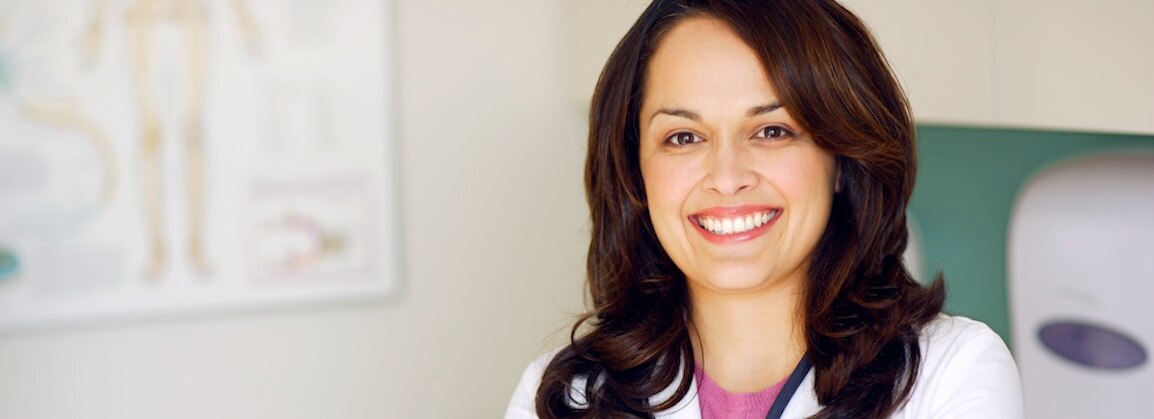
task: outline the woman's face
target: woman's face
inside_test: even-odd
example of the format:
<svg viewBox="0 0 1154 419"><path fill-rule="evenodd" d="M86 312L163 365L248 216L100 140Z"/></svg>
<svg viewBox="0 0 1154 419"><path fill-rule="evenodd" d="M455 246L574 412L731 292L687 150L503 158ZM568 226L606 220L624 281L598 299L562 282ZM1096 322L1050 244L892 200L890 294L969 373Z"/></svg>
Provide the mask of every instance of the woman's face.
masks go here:
<svg viewBox="0 0 1154 419"><path fill-rule="evenodd" d="M756 54L724 23L712 18L690 17L677 24L663 37L649 63L640 119L640 163L651 219L661 245L689 280L691 289L727 292L755 291L802 284L805 278L808 260L827 224L836 174L834 157L817 146L781 104Z"/></svg>

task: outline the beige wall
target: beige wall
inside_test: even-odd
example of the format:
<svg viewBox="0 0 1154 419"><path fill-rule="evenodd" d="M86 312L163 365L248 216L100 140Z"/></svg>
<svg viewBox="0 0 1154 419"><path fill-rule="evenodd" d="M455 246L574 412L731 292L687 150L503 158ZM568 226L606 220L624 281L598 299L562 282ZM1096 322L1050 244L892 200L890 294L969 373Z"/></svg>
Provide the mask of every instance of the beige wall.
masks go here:
<svg viewBox="0 0 1154 419"><path fill-rule="evenodd" d="M79 418L498 418L522 369L535 355L556 344L571 313L581 308L580 285L587 232L581 177L584 144L583 110L574 108L562 77L562 2L535 0L397 0L393 5L396 34L397 131L402 159L403 291L397 298L383 303L289 309L32 333L0 338L0 419Z"/></svg>

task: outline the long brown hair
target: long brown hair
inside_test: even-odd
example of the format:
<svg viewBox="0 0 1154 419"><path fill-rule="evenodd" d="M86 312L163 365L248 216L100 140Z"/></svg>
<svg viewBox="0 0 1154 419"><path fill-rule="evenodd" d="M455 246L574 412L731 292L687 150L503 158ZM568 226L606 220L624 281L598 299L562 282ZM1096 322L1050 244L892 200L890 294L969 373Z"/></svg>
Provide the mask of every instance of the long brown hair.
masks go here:
<svg viewBox="0 0 1154 419"><path fill-rule="evenodd" d="M738 0L654 0L614 50L602 72L591 105L585 182L593 230L587 261L588 281L593 307L573 325L570 344L557 353L544 371L535 406L540 417L650 417L686 397L693 379L694 359L687 326L689 298L685 278L660 246L648 215L639 165L639 115L648 60L663 34L687 15L707 16L726 22L757 53L782 102L819 146L836 156L840 177L827 227L812 255L804 299L806 356L814 366L816 397L824 407L817 418L883 417L893 413L908 398L917 377L921 354L918 344L919 329L941 312L945 291L940 277L927 289L913 280L900 259L907 244L906 209L916 175L915 130L906 99L871 35L860 20L833 0L742 1ZM675 384L673 396L651 405L651 398Z"/></svg>

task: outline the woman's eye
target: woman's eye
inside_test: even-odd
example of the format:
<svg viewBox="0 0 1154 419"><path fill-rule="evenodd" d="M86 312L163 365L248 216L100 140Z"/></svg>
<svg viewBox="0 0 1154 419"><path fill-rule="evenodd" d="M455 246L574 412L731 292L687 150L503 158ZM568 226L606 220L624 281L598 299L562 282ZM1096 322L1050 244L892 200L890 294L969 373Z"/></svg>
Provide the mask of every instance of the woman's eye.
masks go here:
<svg viewBox="0 0 1154 419"><path fill-rule="evenodd" d="M787 138L792 135L792 132L780 126L767 126L760 130L757 136L758 138L775 139L782 139Z"/></svg>
<svg viewBox="0 0 1154 419"><path fill-rule="evenodd" d="M696 135L688 132L678 132L667 138L666 142L672 145L677 146L681 146L696 143L701 141Z"/></svg>

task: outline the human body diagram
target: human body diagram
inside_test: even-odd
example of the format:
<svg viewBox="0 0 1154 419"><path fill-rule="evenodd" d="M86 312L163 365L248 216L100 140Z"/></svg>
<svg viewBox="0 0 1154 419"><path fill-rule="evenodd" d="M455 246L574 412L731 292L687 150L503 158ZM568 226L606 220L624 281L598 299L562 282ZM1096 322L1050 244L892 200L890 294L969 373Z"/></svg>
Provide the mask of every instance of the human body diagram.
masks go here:
<svg viewBox="0 0 1154 419"><path fill-rule="evenodd" d="M138 134L147 254L144 269L145 278L153 279L162 277L170 261L169 241L163 217L165 213L165 187L176 186L183 188L187 206L187 260L195 273L201 276L211 275L211 265L206 250L206 167L204 110L205 74L209 57L207 53L209 6L204 0L129 0L123 14L128 36L134 94L139 105ZM171 185L166 181L162 153L165 136L174 131L181 143L184 185ZM231 0L232 10L240 24L249 51L255 54L257 49L256 26L243 0ZM162 96L159 86L167 84L179 99L175 105L178 116L174 126L166 126L160 112ZM102 34L107 0L101 0L87 31L91 46L98 45ZM156 39L161 32L176 35L179 39L176 50L163 51ZM164 59L176 59L183 71L172 72L173 77L159 70Z"/></svg>
<svg viewBox="0 0 1154 419"><path fill-rule="evenodd" d="M389 292L395 288L395 184L392 113L390 2L205 0L0 0L0 308L0 333L7 328L271 304L290 304Z"/></svg>

